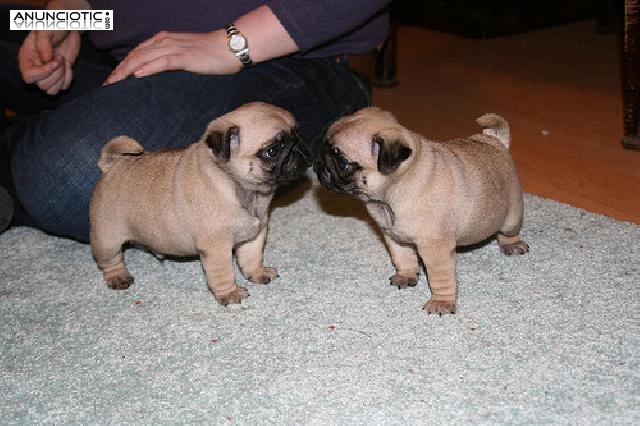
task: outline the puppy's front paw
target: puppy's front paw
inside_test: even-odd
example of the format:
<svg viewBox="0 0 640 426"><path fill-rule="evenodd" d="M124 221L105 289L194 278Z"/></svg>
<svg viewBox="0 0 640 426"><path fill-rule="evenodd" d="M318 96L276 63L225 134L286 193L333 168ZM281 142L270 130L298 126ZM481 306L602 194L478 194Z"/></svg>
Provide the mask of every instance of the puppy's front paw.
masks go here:
<svg viewBox="0 0 640 426"><path fill-rule="evenodd" d="M268 267L262 267L253 272L246 278L250 281L256 284L267 284L280 276L275 268Z"/></svg>
<svg viewBox="0 0 640 426"><path fill-rule="evenodd" d="M241 300L246 299L249 295L247 289L241 286L236 286L236 288L231 292L227 294L219 296L217 294L216 297L217 301L222 305L226 306L230 304L237 304L241 303Z"/></svg>
<svg viewBox="0 0 640 426"><path fill-rule="evenodd" d="M526 253L529 251L529 247L527 243L522 240L511 244L505 244L500 246L501 252L506 255L521 255Z"/></svg>
<svg viewBox="0 0 640 426"><path fill-rule="evenodd" d="M391 286L395 286L399 289L404 289L408 287L413 287L417 285L418 281L418 276L413 277L411 276L409 277L397 274L389 278Z"/></svg>
<svg viewBox="0 0 640 426"><path fill-rule="evenodd" d="M112 276L106 279L106 284L107 282L108 287L114 290L123 290L127 289L132 285L134 281L134 277L127 273L123 273L118 275Z"/></svg>
<svg viewBox="0 0 640 426"><path fill-rule="evenodd" d="M441 316L444 314L455 314L456 308L456 303L454 302L444 301L430 300L423 306L423 310L424 310L429 314L437 314Z"/></svg>

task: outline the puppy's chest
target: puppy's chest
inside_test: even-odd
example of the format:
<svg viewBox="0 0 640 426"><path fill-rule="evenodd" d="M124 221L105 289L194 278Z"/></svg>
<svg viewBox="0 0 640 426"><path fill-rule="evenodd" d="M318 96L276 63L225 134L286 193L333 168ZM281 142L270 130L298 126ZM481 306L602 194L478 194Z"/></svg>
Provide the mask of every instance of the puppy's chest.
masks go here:
<svg viewBox="0 0 640 426"><path fill-rule="evenodd" d="M369 213L384 232L396 240L403 242L414 242L407 230L403 228L401 219L400 222L394 211L388 203L377 201L371 201L366 203L366 207Z"/></svg>
<svg viewBox="0 0 640 426"><path fill-rule="evenodd" d="M235 242L239 243L250 240L256 237L261 230L266 226L268 218L268 210L271 197L265 196L255 192L241 190L235 191L241 208L237 217L236 224L234 231Z"/></svg>

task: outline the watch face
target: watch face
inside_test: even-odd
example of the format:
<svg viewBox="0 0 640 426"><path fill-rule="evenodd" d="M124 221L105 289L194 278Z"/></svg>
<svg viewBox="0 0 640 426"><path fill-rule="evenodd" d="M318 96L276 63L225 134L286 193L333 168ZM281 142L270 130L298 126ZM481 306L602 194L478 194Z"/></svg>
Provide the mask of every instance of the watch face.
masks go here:
<svg viewBox="0 0 640 426"><path fill-rule="evenodd" d="M229 44L230 48L234 50L234 51L238 51L243 49L246 47L246 43L245 38L239 35L235 34L230 37Z"/></svg>

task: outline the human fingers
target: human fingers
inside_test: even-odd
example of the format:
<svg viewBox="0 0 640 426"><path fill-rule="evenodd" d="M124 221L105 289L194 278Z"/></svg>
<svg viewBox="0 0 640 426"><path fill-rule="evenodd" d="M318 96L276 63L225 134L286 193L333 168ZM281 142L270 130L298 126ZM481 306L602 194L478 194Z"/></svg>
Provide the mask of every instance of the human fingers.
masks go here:
<svg viewBox="0 0 640 426"><path fill-rule="evenodd" d="M106 84L112 84L122 80L133 74L145 64L165 56L175 55L179 48L169 40L165 41L156 39L155 41L139 46L133 50L120 62L107 79Z"/></svg>
<svg viewBox="0 0 640 426"><path fill-rule="evenodd" d="M55 95L64 90L69 86L65 87L66 82L69 76L70 68L66 59L60 55L56 55L55 60L60 62L61 66L56 71L49 79L48 88L43 89L47 94L51 95Z"/></svg>
<svg viewBox="0 0 640 426"><path fill-rule="evenodd" d="M23 76L23 79L29 83L33 82L29 72L31 68L42 65L42 63L37 52L35 45L35 32L30 32L25 38L19 48L18 53L18 64L20 71ZM28 74L25 78L25 71Z"/></svg>
<svg viewBox="0 0 640 426"><path fill-rule="evenodd" d="M118 63L118 64L107 78L104 84L106 85L115 83L124 79L130 75L133 71L132 69L139 60L140 55L144 53L147 49L157 41L159 33L152 37L142 42L128 52L127 56Z"/></svg>
<svg viewBox="0 0 640 426"><path fill-rule="evenodd" d="M123 79L131 75L138 77L143 77L169 70L183 70L203 74L227 74L237 72L241 65L234 60L231 65L223 60L218 52L210 47L215 44L212 41L213 33L175 33L163 32L142 43L130 52L128 56L123 60L109 77L104 84L110 84Z"/></svg>
<svg viewBox="0 0 640 426"><path fill-rule="evenodd" d="M47 78L54 73L60 68L61 64L56 61L52 61L45 64L37 65L32 61L20 60L19 66L23 79L28 84L32 84Z"/></svg>
<svg viewBox="0 0 640 426"><path fill-rule="evenodd" d="M64 66L62 65L55 71L50 75L43 79L38 81L35 83L39 89L49 94L56 94L59 90L60 84L64 77Z"/></svg>
<svg viewBox="0 0 640 426"><path fill-rule="evenodd" d="M194 51L202 53L204 49L201 44L206 45L209 41L207 33L183 33L162 31L141 43L129 52L127 56L114 70L105 83L110 84L121 80L131 75L141 77L169 70L185 70L199 72L206 67L199 63ZM154 64L147 66L150 62Z"/></svg>
<svg viewBox="0 0 640 426"><path fill-rule="evenodd" d="M57 75L47 78L45 81L38 83L38 87L44 92L49 95L54 95L58 93L61 79L61 75Z"/></svg>
<svg viewBox="0 0 640 426"><path fill-rule="evenodd" d="M39 40L41 31L32 31L27 36L21 45L18 52L18 66L24 81L29 84L45 79L57 70L62 63L50 60L46 62L43 61L38 50L38 43L44 43ZM41 40L46 40L46 38Z"/></svg>
<svg viewBox="0 0 640 426"><path fill-rule="evenodd" d="M81 37L79 31L69 31L64 38L54 39L54 51L56 56L62 56L72 65L74 64L78 56L80 49L81 41Z"/></svg>
<svg viewBox="0 0 640 426"><path fill-rule="evenodd" d="M158 57L147 62L136 69L133 73L138 79L165 71L174 70L181 70L186 69L185 62L183 55L175 53L177 54L169 54Z"/></svg>
<svg viewBox="0 0 640 426"><path fill-rule="evenodd" d="M62 75L58 80L53 83L50 88L44 91L48 94L52 96L57 94L62 91L62 86L64 82L64 75Z"/></svg>
<svg viewBox="0 0 640 426"><path fill-rule="evenodd" d="M33 31L34 35L34 39L36 50L40 59L42 63L47 63L53 59L53 39L55 35L53 31L48 31L42 30L40 31Z"/></svg>
<svg viewBox="0 0 640 426"><path fill-rule="evenodd" d="M70 87L73 77L72 63L69 60L65 60L64 63L65 70L64 74L63 83L61 87L61 90L66 90Z"/></svg>

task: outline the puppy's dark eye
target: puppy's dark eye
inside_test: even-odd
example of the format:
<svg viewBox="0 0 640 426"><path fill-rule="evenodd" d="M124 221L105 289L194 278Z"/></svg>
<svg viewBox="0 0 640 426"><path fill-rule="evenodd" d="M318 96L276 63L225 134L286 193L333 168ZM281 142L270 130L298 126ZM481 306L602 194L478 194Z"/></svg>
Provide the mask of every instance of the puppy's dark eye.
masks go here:
<svg viewBox="0 0 640 426"><path fill-rule="evenodd" d="M268 148L265 152L265 156L269 158L273 158L277 157L280 152L281 148L281 146L280 145L276 145Z"/></svg>
<svg viewBox="0 0 640 426"><path fill-rule="evenodd" d="M277 158L281 151L284 146L284 143L280 142L282 143L276 143L259 151L259 155L262 159L269 160Z"/></svg>
<svg viewBox="0 0 640 426"><path fill-rule="evenodd" d="M348 162L343 158L342 157L338 157L337 162L337 164L340 170L346 173L350 173L350 172L354 171L355 167L354 165Z"/></svg>
<svg viewBox="0 0 640 426"><path fill-rule="evenodd" d="M340 150L336 147L332 147L332 153L335 159L337 167L341 171L345 173L350 173L356 170L356 165L347 161L341 154Z"/></svg>

